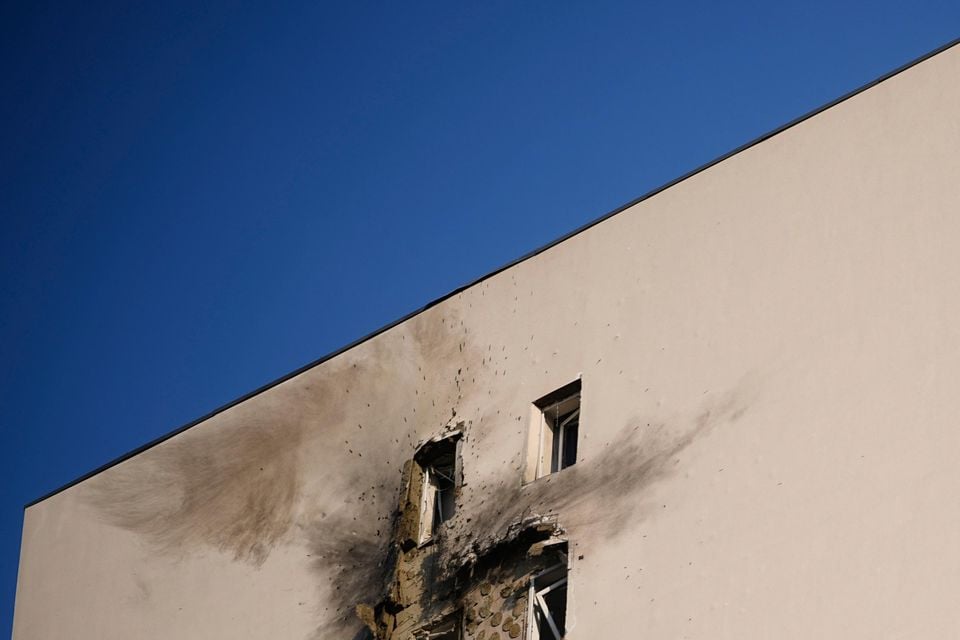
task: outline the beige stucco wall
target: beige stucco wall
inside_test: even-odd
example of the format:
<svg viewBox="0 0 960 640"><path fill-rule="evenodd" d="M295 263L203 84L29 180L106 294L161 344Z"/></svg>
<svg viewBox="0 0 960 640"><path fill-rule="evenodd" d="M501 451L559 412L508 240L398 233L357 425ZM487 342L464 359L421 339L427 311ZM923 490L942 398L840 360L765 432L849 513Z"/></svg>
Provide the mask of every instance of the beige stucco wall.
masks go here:
<svg viewBox="0 0 960 640"><path fill-rule="evenodd" d="M960 48L954 47L463 292L384 333L26 511L14 627L14 640L350 638L359 627L348 609L369 595L398 495L401 466L419 443L452 422L466 420L463 502L451 530L466 537L491 535L521 511L556 512L572 545L569 639L605 638L955 638L960 632L960 500L960 393L960 160ZM530 402L580 375L584 383L579 464L557 476L520 488Z"/></svg>

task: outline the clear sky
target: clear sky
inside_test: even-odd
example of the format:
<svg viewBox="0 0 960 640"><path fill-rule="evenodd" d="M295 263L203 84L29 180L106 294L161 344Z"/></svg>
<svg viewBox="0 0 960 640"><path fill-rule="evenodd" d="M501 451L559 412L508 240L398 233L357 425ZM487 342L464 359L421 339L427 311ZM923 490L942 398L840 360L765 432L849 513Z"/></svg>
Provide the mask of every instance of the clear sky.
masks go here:
<svg viewBox="0 0 960 640"><path fill-rule="evenodd" d="M11 626L23 504L138 446L379 327L528 251L960 35L960 4L954 0L755 2L577 2L231 3L5 3L0 10L0 224L0 636Z"/></svg>

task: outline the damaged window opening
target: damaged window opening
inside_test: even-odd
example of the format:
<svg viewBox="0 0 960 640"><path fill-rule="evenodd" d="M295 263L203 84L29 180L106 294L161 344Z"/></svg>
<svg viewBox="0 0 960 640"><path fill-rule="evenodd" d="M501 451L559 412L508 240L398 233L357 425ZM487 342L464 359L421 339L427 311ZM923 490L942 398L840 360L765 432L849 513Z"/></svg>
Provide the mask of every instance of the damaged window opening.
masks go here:
<svg viewBox="0 0 960 640"><path fill-rule="evenodd" d="M426 444L416 456L416 461L422 471L422 489L420 509L419 544L427 543L438 531L441 524L453 517L456 509L456 493L459 484L457 462L458 458L457 451L460 435L458 434Z"/></svg>
<svg viewBox="0 0 960 640"><path fill-rule="evenodd" d="M528 450L536 453L533 459L528 459L528 469L525 480L530 481L561 470L576 464L578 444L581 407L581 382L579 379L545 396L534 403L534 416L531 426Z"/></svg>
<svg viewBox="0 0 960 640"><path fill-rule="evenodd" d="M413 636L415 640L462 640L461 626L462 612L458 612L447 617L443 620L414 632Z"/></svg>
<svg viewBox="0 0 960 640"><path fill-rule="evenodd" d="M367 628L369 640L559 640L567 631L567 589L568 543L555 516L528 516L510 523L492 539L460 549L445 545L406 545L407 537L398 540L396 561L384 586L382 600L375 604L357 603L355 613ZM411 497L420 498L419 487L416 494L401 495L402 508L396 535L407 536L403 528L413 524L404 514L417 514L419 506Z"/></svg>
<svg viewBox="0 0 960 640"><path fill-rule="evenodd" d="M531 580L529 590L528 603L529 611L527 640L563 640L566 630L567 588L568 574L566 552L557 553L562 561L536 575Z"/></svg>

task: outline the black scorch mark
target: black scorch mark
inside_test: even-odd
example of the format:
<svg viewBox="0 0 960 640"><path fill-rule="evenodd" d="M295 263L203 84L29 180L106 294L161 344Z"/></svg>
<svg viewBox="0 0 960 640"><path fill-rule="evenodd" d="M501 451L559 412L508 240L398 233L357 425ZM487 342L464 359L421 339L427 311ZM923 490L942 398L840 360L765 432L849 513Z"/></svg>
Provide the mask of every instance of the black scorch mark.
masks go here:
<svg viewBox="0 0 960 640"><path fill-rule="evenodd" d="M205 545L230 554L236 559L258 565L263 563L271 550L290 529L300 485L298 449L303 438L300 425L279 423L233 425L230 429L196 430L167 441L123 463L92 480L84 490L83 497L107 523L142 535L162 552L182 555Z"/></svg>
<svg viewBox="0 0 960 640"><path fill-rule="evenodd" d="M516 525L543 516L553 517L562 525L576 518L581 530L602 539L622 534L649 513L649 488L678 471L681 453L716 428L737 422L745 413L755 393L746 383L737 389L708 401L690 420L649 422L640 420L624 428L597 454L561 472L521 487L518 469L484 484L462 506L434 543L436 551L422 577L436 587L507 541L519 530ZM345 516L317 521L310 536L315 575L328 584L329 622L318 629L314 640L337 637L365 637L353 609L360 603L371 605L381 600L387 589L395 562L396 544L391 538L393 521L375 531L358 532L356 519Z"/></svg>
<svg viewBox="0 0 960 640"><path fill-rule="evenodd" d="M323 593L323 605L318 613L323 621L311 636L311 640L323 640L331 638L366 638L366 633L355 612L359 603L375 603L382 598L394 567L396 550L391 540L394 517L382 517L384 528L371 530L367 527L358 528L354 518L343 513L325 517L304 528L311 568Z"/></svg>
<svg viewBox="0 0 960 640"><path fill-rule="evenodd" d="M737 389L710 400L690 420L652 421L639 420L623 429L596 454L559 473L553 474L521 487L515 473L484 484L476 507L457 514L452 523L452 538L458 542L447 550L452 557L481 553L495 543L512 524L533 516L558 516L562 524L577 523L582 530L607 537L616 536L647 514L649 488L677 471L680 461L679 456L695 442L722 425L736 422L744 415L754 395L751 382L744 382Z"/></svg>

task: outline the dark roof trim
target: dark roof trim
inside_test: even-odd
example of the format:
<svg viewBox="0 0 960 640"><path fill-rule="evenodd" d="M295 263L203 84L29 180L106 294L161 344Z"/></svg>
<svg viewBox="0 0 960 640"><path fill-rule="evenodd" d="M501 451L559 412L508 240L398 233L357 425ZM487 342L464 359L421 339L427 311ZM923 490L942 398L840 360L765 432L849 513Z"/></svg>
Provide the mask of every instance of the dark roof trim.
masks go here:
<svg viewBox="0 0 960 640"><path fill-rule="evenodd" d="M25 505L25 509L49 498L105 470L141 453L226 410L292 378L367 341L473 286L541 253L649 198L713 166L849 99L959 44L959 37L857 88L852 91L734 149L647 193L516 259L458 288L414 311L348 344L214 410L203 416L149 442L105 464Z"/></svg>

